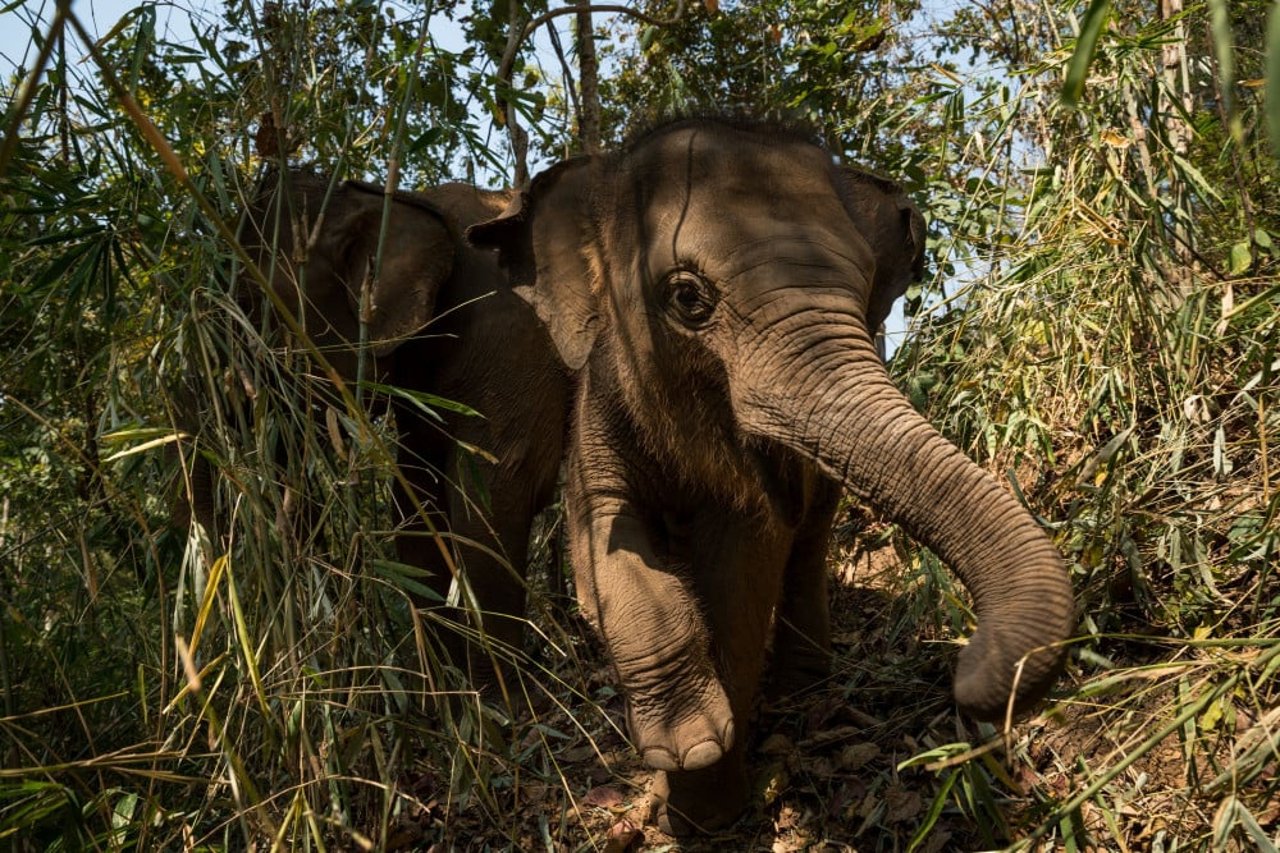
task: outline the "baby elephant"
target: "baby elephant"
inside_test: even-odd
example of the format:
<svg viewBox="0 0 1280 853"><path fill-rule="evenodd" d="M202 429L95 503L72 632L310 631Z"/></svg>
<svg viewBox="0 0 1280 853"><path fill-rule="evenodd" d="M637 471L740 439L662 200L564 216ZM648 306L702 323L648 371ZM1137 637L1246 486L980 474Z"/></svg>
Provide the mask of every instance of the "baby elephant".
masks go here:
<svg viewBox="0 0 1280 853"><path fill-rule="evenodd" d="M918 211L893 183L835 164L830 155L798 134L725 121L683 120L657 129L621 152L567 160L542 173L495 218L468 229L475 246L496 247L516 293L533 304L566 367L579 373L572 413L565 502L571 554L582 609L601 634L626 694L632 738L647 763L660 772L654 787L666 803L658 819L669 833L712 828L734 819L746 803L745 724L760 685L771 635L774 684L787 691L813 684L829 671L830 639L824 560L840 490L846 488L900 524L954 568L973 595L980 626L958 658L955 695L962 710L985 721L1025 708L1048 691L1073 623L1072 594L1062 558L1025 508L923 420L891 382L872 340L891 303L920 272L925 227Z"/></svg>

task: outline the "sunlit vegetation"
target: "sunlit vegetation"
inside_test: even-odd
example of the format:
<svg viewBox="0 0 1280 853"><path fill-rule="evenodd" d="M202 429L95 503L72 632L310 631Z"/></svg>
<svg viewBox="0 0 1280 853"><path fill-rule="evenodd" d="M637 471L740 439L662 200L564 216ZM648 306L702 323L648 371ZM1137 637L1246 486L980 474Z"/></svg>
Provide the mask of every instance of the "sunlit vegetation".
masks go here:
<svg viewBox="0 0 1280 853"><path fill-rule="evenodd" d="M267 167L283 163L418 188L453 179L500 186L515 172L505 104L529 133L530 170L579 150L582 101L571 14L519 47L510 81L494 79L513 30L547 9L546 4L227 3L189 11L142 3L91 35L79 6L5 5L0 29L30 34L6 82L0 204L0 834L8 849L480 849L661 849L672 841L643 823L645 773L625 742L621 697L573 605L552 509L537 532L527 648L515 651L514 710L482 698L439 664L439 620L416 570L395 561L388 511L395 447L387 417L338 392L298 339L287 343L245 308L263 295L236 242L237 217ZM1039 715L1001 732L957 718L947 690L955 640L972 628L968 601L942 565L864 507L849 504L831 554L839 667L824 690L762 708L753 812L713 849L953 850L1011 846L1071 850L1276 850L1280 824L1280 172L1268 134L1267 74L1280 86L1280 35L1266 53L1269 2L892 3L640 2L649 18L596 14L602 137L606 146L668 114L716 112L763 114L808 126L836 154L900 179L930 218L929 272L892 328L894 377L916 405L1032 508L1070 561L1080 621L1064 678ZM181 508L200 471L211 472L229 544L211 541ZM296 505L311 507L308 525L290 523Z"/></svg>

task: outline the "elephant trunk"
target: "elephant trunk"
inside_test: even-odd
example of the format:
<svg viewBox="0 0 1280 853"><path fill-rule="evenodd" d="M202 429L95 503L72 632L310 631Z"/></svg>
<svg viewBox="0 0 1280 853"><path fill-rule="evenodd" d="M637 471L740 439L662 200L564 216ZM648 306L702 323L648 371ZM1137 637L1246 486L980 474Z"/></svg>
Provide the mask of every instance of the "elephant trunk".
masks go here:
<svg viewBox="0 0 1280 853"><path fill-rule="evenodd" d="M793 333L783 335L791 369L782 382L767 369L751 373L764 379L745 390L735 406L741 426L748 432L782 443L817 464L824 472L895 521L952 567L973 596L979 626L959 657L955 687L956 701L965 712L980 720L1003 720L1011 696L1016 713L1045 695L1061 665L1061 646L1073 628L1073 599L1062 556L1023 506L920 416L892 383L865 328L855 323L796 317Z"/></svg>

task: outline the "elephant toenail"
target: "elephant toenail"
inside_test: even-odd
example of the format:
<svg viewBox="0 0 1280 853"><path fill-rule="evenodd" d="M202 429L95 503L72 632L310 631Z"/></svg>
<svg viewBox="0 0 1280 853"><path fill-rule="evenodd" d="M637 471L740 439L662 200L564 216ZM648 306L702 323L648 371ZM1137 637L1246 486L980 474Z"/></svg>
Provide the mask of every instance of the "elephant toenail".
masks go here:
<svg viewBox="0 0 1280 853"><path fill-rule="evenodd" d="M695 770L705 768L719 761L724 756L724 751L718 742L707 740L694 745L686 751L680 766L685 770Z"/></svg>
<svg viewBox="0 0 1280 853"><path fill-rule="evenodd" d="M680 764L675 755L669 750L663 747L651 747L643 750L642 757L646 765L653 769L673 771L680 769Z"/></svg>
<svg viewBox="0 0 1280 853"><path fill-rule="evenodd" d="M732 748L734 744L735 732L734 722L731 717L726 723L722 731L720 742L723 749L726 752Z"/></svg>

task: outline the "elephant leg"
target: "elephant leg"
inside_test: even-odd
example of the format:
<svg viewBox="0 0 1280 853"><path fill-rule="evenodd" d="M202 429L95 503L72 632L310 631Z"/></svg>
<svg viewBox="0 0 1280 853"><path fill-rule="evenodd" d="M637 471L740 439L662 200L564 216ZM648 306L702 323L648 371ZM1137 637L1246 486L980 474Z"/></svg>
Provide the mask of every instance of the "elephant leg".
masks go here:
<svg viewBox="0 0 1280 853"><path fill-rule="evenodd" d="M526 576L529 538L534 517L549 499L555 483L556 461L538 460L533 468L522 464L519 454L508 454L497 464L482 461L462 447L454 447L450 469L455 478L449 494L449 536L459 573L466 586L459 590L459 604L466 614L461 621L470 640L464 660L473 684L493 694L511 690L509 661L520 654L523 644L527 590Z"/></svg>
<svg viewBox="0 0 1280 853"><path fill-rule="evenodd" d="M428 617L429 634L433 637L431 671L439 671L436 666L451 667L464 676L460 683L445 679L449 688L477 687L488 692L495 682L493 668L480 660L479 645L468 641L475 631L475 623L468 615L465 601L461 606L450 605L456 576L491 575L493 558L481 549L494 549L493 535L473 507L470 512L456 484L457 463L454 442L433 426L411 421L402 430L398 466L408 488L398 481L392 491L397 524L396 547L398 561L425 571L420 581L430 592L409 594L412 606ZM482 594L479 607L490 606ZM456 703L452 714L460 712Z"/></svg>
<svg viewBox="0 0 1280 853"><path fill-rule="evenodd" d="M656 771L650 792L653 808L650 817L664 833L674 836L686 836L701 832L711 832L731 824L744 809L750 794L744 745L737 744L719 762L704 769L681 771Z"/></svg>
<svg viewBox="0 0 1280 853"><path fill-rule="evenodd" d="M719 510L715 517L694 525L691 538L694 544L695 585L708 622L718 670L732 709L736 738L719 762L701 769L660 772L654 782L655 799L660 801L657 813L658 826L671 835L718 829L732 823L747 805L749 794L746 754L747 724L760 691L770 620L781 594L783 570L792 541L789 532L757 517L735 519L728 524Z"/></svg>
<svg viewBox="0 0 1280 853"><path fill-rule="evenodd" d="M493 670L491 657L505 658L509 650L518 650L521 643L526 591L524 571L531 516L524 508L509 512L496 506L491 514L463 499L452 503L451 510L450 534L459 571L466 588L460 591L459 605L467 612L466 624L474 631L483 628L484 641L475 643L471 654L472 674L482 683L492 680ZM492 650L485 647L485 642L494 644Z"/></svg>
<svg viewBox="0 0 1280 853"><path fill-rule="evenodd" d="M393 485L393 501L397 527L395 545L398 561L423 570L427 573L420 581L431 592L431 596L411 595L412 603L418 607L438 606L447 599L453 576L437 539L449 529L448 515L438 508L436 499L406 472L406 476L414 493L412 498L399 481Z"/></svg>
<svg viewBox="0 0 1280 853"><path fill-rule="evenodd" d="M449 518L443 498L448 487L444 478L448 457L448 441L437 428L424 422L421 414L402 405L396 405L396 418L400 433L397 464L408 490L398 477L393 488L393 507L397 531L395 543L398 561L428 572L421 581L431 592L432 596L412 595L413 604L418 607L440 606L447 598L453 578L445 553L448 547L439 537L449 529Z"/></svg>
<svg viewBox="0 0 1280 853"><path fill-rule="evenodd" d="M769 680L769 694L776 698L786 697L812 688L829 676L832 660L827 568L826 559L840 492L834 484L823 482L818 496L797 533L786 568L781 599L775 619L774 649Z"/></svg>

